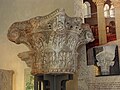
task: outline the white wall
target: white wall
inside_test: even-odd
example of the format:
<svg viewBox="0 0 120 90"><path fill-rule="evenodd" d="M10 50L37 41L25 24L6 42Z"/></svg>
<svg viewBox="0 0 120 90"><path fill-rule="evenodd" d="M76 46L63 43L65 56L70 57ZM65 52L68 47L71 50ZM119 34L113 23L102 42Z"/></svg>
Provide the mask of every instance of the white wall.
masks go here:
<svg viewBox="0 0 120 90"><path fill-rule="evenodd" d="M73 9L74 0L0 0L0 69L14 70L14 79L13 90L24 90L24 69L27 68L26 64L17 57L17 54L21 52L26 51L29 49L23 45L17 45L11 42L7 39L7 35L8 29L12 23L17 22L15 21L20 21L29 19L36 16L39 16L48 14L53 11L57 8L61 8L59 7L65 8L65 9L69 16L73 16L73 12L74 8Z"/></svg>

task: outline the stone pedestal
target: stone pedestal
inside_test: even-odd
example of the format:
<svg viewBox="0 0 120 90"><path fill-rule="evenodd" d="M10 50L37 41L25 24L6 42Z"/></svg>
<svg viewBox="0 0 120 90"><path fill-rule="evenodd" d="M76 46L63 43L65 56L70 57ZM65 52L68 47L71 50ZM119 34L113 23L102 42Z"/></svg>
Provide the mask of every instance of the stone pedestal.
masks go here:
<svg viewBox="0 0 120 90"><path fill-rule="evenodd" d="M66 90L66 82L73 79L73 75L71 74L66 75L68 74L56 75L44 74L46 75L42 75L38 76L40 75L33 77L35 78L34 81L34 90ZM42 82L43 84L43 89L40 87L42 87L41 84Z"/></svg>

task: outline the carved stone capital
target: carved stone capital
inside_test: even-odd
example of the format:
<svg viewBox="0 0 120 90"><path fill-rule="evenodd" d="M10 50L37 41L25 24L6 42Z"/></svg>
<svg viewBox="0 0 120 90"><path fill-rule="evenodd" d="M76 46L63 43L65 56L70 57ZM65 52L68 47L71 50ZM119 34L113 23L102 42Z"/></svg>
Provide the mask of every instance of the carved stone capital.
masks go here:
<svg viewBox="0 0 120 90"><path fill-rule="evenodd" d="M93 0L94 4L95 2L97 6L103 6L105 1L107 0Z"/></svg>
<svg viewBox="0 0 120 90"><path fill-rule="evenodd" d="M90 25L82 24L82 19L79 17L68 17L64 11L64 9L57 9L48 15L44 16L38 16L26 21L18 22L15 23L10 26L8 33L8 39L11 41L17 43L15 44L20 44L22 43L29 47L30 51L24 52L17 55L22 59L22 60L26 62L28 66L32 68L32 73L35 74L46 74L50 73L54 74L58 73L73 73L76 71L77 67L77 55L78 57L77 49L79 45L81 45L85 44L94 40L92 33L89 26Z"/></svg>

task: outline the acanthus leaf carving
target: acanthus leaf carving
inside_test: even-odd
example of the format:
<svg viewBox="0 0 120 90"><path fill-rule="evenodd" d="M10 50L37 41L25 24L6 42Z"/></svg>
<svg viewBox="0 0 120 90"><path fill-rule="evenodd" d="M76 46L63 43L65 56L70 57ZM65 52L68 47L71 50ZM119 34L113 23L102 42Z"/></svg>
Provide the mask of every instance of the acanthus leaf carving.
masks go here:
<svg viewBox="0 0 120 90"><path fill-rule="evenodd" d="M82 24L82 19L79 17L71 17L67 16L63 9L57 9L48 15L44 16L38 16L26 21L19 22L12 24L8 32L8 39L11 41L17 43L15 44L20 44L22 43L28 46L30 50L30 51L25 52L21 53L18 55L22 60L26 62L28 66L32 68L32 72L34 75L37 74L43 74L54 73L52 74L59 73L74 73L77 69L77 55L78 57L77 49L79 45L85 44L94 40L92 33L88 25L84 24Z"/></svg>

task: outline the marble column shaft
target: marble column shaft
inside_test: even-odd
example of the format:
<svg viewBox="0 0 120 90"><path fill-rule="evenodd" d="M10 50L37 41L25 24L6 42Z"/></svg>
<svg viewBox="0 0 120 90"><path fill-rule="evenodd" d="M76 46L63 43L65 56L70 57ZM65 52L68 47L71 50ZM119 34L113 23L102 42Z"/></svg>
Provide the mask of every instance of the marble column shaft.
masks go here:
<svg viewBox="0 0 120 90"><path fill-rule="evenodd" d="M106 33L106 27L105 23L104 10L104 0L92 0L96 3L97 7L97 14L98 22L98 26L99 40L99 44L102 45L100 44L105 44L107 42Z"/></svg>
<svg viewBox="0 0 120 90"><path fill-rule="evenodd" d="M117 39L120 39L120 24L119 26L120 22L120 15L119 17L120 13L120 0L111 0L115 8L115 17L116 29L116 33Z"/></svg>

